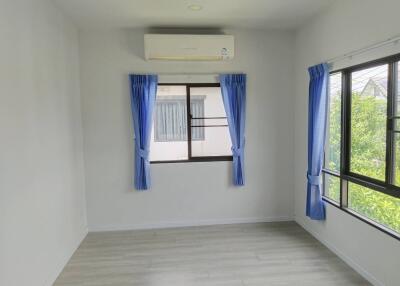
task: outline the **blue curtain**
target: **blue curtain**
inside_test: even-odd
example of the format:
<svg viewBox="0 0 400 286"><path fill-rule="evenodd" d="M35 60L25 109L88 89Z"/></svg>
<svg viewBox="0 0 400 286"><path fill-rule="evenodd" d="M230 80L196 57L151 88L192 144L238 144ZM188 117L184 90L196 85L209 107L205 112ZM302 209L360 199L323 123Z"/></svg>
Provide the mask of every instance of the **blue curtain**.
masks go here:
<svg viewBox="0 0 400 286"><path fill-rule="evenodd" d="M245 120L246 98L246 74L224 74L220 76L220 82L224 107L226 112L230 135L232 143L233 165L233 183L237 186L244 186L244 159L245 137L244 133L245 131Z"/></svg>
<svg viewBox="0 0 400 286"><path fill-rule="evenodd" d="M308 160L307 183L307 192L306 215L315 220L325 220L325 206L322 197L321 180L321 174L323 163L324 147L326 130L328 99L328 83L329 69L328 64L324 63L311 67L308 69L310 77L309 90L308 133Z"/></svg>
<svg viewBox="0 0 400 286"><path fill-rule="evenodd" d="M133 122L135 137L135 173L134 182L136 190L147 190L150 186L150 175L149 152L152 123L152 117L156 99L157 84L158 80L156 75L136 75L130 75L131 91L131 107Z"/></svg>

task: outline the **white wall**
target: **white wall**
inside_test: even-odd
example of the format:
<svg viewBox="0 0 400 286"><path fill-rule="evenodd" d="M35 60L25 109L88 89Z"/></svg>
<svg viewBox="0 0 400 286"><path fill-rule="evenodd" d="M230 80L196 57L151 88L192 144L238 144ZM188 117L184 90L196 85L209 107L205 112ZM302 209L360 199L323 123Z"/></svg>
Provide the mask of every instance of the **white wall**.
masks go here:
<svg viewBox="0 0 400 286"><path fill-rule="evenodd" d="M309 220L305 216L306 181L305 176L307 164L307 123L308 101L308 76L306 68L327 59L386 39L399 34L400 19L398 13L400 6L400 2L395 0L390 1L386 0L377 1L373 0L357 0L349 1L343 0L337 2L325 12L310 22L296 34L296 89L294 109L295 118L294 122L295 146L295 215L298 222L342 256L346 261L356 268L377 285L399 285L400 277L400 242L351 216L327 204L327 218L325 222L317 222ZM383 49L339 62L334 68L353 64L393 53L400 53L400 45L394 45Z"/></svg>
<svg viewBox="0 0 400 286"><path fill-rule="evenodd" d="M292 70L293 52L293 34L280 32L231 31L236 37L236 59L228 62L144 62L143 57L143 30L83 31L80 35L81 69L81 87L83 107L84 139L88 218L89 228L93 230L138 228L149 227L247 221L292 219L293 215L292 168L293 147L292 86L288 80L294 77ZM246 185L243 189L231 187L231 162L224 162L159 164L151 166L153 187L148 192L136 192L133 188L133 134L130 109L128 73L140 73L187 72L191 73L242 72L248 73L246 164Z"/></svg>
<svg viewBox="0 0 400 286"><path fill-rule="evenodd" d="M9 286L31 285L36 286L51 285L80 242L87 232L85 208L79 80L79 70L78 35L75 29L53 5L49 0L16 0L8 1L0 0L0 7L0 168L0 285Z"/></svg>

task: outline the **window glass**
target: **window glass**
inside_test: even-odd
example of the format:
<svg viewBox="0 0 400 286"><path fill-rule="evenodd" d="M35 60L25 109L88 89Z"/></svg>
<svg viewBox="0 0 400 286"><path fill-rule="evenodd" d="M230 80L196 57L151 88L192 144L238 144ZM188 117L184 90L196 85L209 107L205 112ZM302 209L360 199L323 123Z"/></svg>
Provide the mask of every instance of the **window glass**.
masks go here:
<svg viewBox="0 0 400 286"><path fill-rule="evenodd" d="M191 96L190 100L191 102L191 114L192 118L201 118L199 119L193 119L191 122L192 125L204 125L204 119L203 119L205 115L204 112L204 98L201 96ZM194 128L196 129L192 129L192 135L191 133L192 139L191 137L192 141L204 141L205 139L205 135L204 128Z"/></svg>
<svg viewBox="0 0 400 286"><path fill-rule="evenodd" d="M178 96L158 96L156 104L156 108L154 118L155 136L154 140L157 142L187 141L187 112L186 97ZM192 115L195 117L204 117L204 100L200 99L191 100L191 105ZM192 140L204 140L204 130L200 129L192 132ZM195 124L202 124L204 120L200 119Z"/></svg>
<svg viewBox="0 0 400 286"><path fill-rule="evenodd" d="M395 231L400 233L400 199L381 193L359 185L352 183L348 183L348 207L353 210L362 215L387 227Z"/></svg>
<svg viewBox="0 0 400 286"><path fill-rule="evenodd" d="M341 201L340 200L340 178L335 176L330 175L326 173L324 173L324 195L329 198L337 202Z"/></svg>
<svg viewBox="0 0 400 286"><path fill-rule="evenodd" d="M168 86L160 85L157 90L156 103L153 119L153 124L150 147L150 160L153 161L176 160L188 160L187 125L187 111L186 90L186 86Z"/></svg>
<svg viewBox="0 0 400 286"><path fill-rule="evenodd" d="M350 164L350 171L369 177L383 181L385 180L386 144L387 104L388 70L388 65L386 64L350 73L351 75L351 109Z"/></svg>
<svg viewBox="0 0 400 286"><path fill-rule="evenodd" d="M191 144L193 157L216 156L232 156L231 143L226 117L225 109L224 109L220 87L191 87L190 89L192 125L192 137L197 134L202 134L201 139L196 140L192 140ZM202 100L204 103L203 116L197 116L192 103L196 100Z"/></svg>
<svg viewBox="0 0 400 286"><path fill-rule="evenodd" d="M342 74L340 73L330 74L329 83L328 112L327 132L326 136L325 157L325 168L333 171L340 172L340 159L341 137L341 101L342 79Z"/></svg>
<svg viewBox="0 0 400 286"><path fill-rule="evenodd" d="M164 85L162 84L158 86L154 111L150 147L150 161L182 161L194 159L198 160L202 157L221 157L232 156L231 143L226 115L222 99L221 91L220 87L213 84L198 84ZM190 110L187 109L189 105Z"/></svg>
<svg viewBox="0 0 400 286"><path fill-rule="evenodd" d="M176 98L164 96L159 96L156 103L156 108L154 117L155 135L155 141L158 142L183 141L187 141L187 124L186 101L186 97L175 96Z"/></svg>

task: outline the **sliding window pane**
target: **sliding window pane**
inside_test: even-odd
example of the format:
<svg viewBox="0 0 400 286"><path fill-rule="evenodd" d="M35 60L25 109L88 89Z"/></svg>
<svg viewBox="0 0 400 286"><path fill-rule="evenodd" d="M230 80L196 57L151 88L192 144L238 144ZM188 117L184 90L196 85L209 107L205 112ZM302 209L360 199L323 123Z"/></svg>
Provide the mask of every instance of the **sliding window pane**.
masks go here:
<svg viewBox="0 0 400 286"><path fill-rule="evenodd" d="M325 157L325 164L324 168L327 169L338 172L340 172L340 162L341 128L341 101L342 79L342 73L336 73L331 75L330 74L329 83L328 112L327 132L326 136Z"/></svg>
<svg viewBox="0 0 400 286"><path fill-rule="evenodd" d="M191 122L192 140L191 144L192 148L192 157L218 156L232 156L231 145L231 141L224 107L220 87L190 87L191 112L192 118ZM193 104L200 101L203 107L200 113L198 110L199 104Z"/></svg>
<svg viewBox="0 0 400 286"><path fill-rule="evenodd" d="M341 201L340 200L340 178L335 176L330 175L326 173L324 173L324 196L325 196L337 202Z"/></svg>
<svg viewBox="0 0 400 286"><path fill-rule="evenodd" d="M379 192L353 183L349 183L348 196L348 206L349 208L366 217L395 231L400 233L400 199Z"/></svg>
<svg viewBox="0 0 400 286"><path fill-rule="evenodd" d="M388 65L386 64L350 73L351 75L351 122L350 171L369 177L383 181L385 180L386 139L387 101L388 73Z"/></svg>
<svg viewBox="0 0 400 286"><path fill-rule="evenodd" d="M157 90L156 101L156 105L154 110L153 125L150 144L150 161L157 161L180 160L188 160L188 144L187 139L188 135L187 128L187 115L186 92L186 86L170 86L160 85Z"/></svg>

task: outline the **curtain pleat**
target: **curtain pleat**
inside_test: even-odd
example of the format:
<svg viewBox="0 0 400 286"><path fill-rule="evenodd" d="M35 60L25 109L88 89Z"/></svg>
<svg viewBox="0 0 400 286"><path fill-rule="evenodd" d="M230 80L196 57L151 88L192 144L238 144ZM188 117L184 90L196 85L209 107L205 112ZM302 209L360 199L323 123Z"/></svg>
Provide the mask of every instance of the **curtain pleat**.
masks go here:
<svg viewBox="0 0 400 286"><path fill-rule="evenodd" d="M245 125L246 103L246 74L224 74L220 76L220 80L222 95L224 106L226 112L230 135L232 143L233 165L233 183L237 186L243 186L245 182L244 177L244 159L245 137Z"/></svg>
<svg viewBox="0 0 400 286"><path fill-rule="evenodd" d="M155 105L157 86L157 82L158 80L156 75L130 75L131 93L131 107L134 131L135 135L135 171L134 182L136 190L147 190L150 186L150 174L149 151L152 124L153 110Z"/></svg>
<svg viewBox="0 0 400 286"><path fill-rule="evenodd" d="M322 197L322 191L321 187L322 177L321 173L323 164L324 148L326 132L328 93L328 83L329 69L328 64L324 63L311 67L308 69L310 77L309 90L308 130L308 160L307 183L306 215L315 220L325 220L325 206Z"/></svg>

